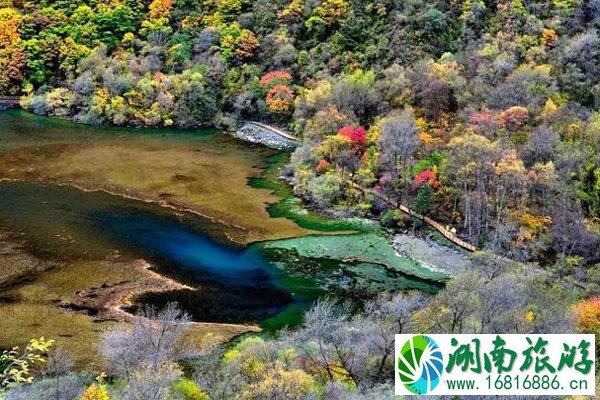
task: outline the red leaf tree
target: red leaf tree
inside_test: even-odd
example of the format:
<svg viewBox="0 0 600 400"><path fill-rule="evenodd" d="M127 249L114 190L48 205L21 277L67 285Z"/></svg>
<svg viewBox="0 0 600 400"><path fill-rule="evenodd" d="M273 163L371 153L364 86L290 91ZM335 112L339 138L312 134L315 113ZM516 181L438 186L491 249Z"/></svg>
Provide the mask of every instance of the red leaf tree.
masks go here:
<svg viewBox="0 0 600 400"><path fill-rule="evenodd" d="M352 144L360 147L364 146L366 142L367 132L365 128L361 126L355 127L347 125L338 130L338 135L348 138Z"/></svg>
<svg viewBox="0 0 600 400"><path fill-rule="evenodd" d="M413 187L416 189L420 188L423 184L427 183L435 190L440 189L440 183L437 179L436 173L430 169L426 169L421 172L414 177L413 182Z"/></svg>
<svg viewBox="0 0 600 400"><path fill-rule="evenodd" d="M260 86L264 88L272 87L272 86L280 84L286 84L291 82L292 78L290 74L286 71L280 70L275 70L270 72L269 72L262 76L259 82Z"/></svg>

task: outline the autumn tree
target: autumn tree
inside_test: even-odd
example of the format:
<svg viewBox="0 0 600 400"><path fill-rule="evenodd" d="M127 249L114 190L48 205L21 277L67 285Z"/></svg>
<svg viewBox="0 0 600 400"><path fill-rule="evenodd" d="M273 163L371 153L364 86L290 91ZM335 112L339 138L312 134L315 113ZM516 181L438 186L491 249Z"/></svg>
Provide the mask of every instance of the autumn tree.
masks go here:
<svg viewBox="0 0 600 400"><path fill-rule="evenodd" d="M581 302L576 305L575 310L576 321L578 330L583 333L592 333L596 334L600 333L600 297L592 297Z"/></svg>
<svg viewBox="0 0 600 400"><path fill-rule="evenodd" d="M522 161L515 152L506 152L501 157L494 169L496 180L495 208L496 222L496 227L499 227L507 218L506 212L507 208L516 208L523 204L525 198L527 186L527 172Z"/></svg>
<svg viewBox="0 0 600 400"><path fill-rule="evenodd" d="M274 85L267 93L266 98L266 102L270 110L274 112L285 112L289 111L292 107L294 99L294 91L289 86L283 85Z"/></svg>
<svg viewBox="0 0 600 400"><path fill-rule="evenodd" d="M385 170L389 171L398 176L404 190L408 189L410 180L410 168L414 161L414 155L419 146L420 142L417 129L414 118L410 111L403 111L405 112L389 116L380 122L381 136L379 144L379 149L382 165Z"/></svg>
<svg viewBox="0 0 600 400"><path fill-rule="evenodd" d="M13 46L19 38L19 34L18 30L19 26L20 16L17 10L13 8L7 7L2 7L0 10L0 50Z"/></svg>
<svg viewBox="0 0 600 400"><path fill-rule="evenodd" d="M168 19L173 8L173 4L172 0L153 0L149 6L149 18L152 20L164 19Z"/></svg>
<svg viewBox="0 0 600 400"><path fill-rule="evenodd" d="M286 71L276 70L268 73L262 76L259 82L260 85L266 93L266 102L270 111L277 113L284 113L290 111L292 108L295 97L294 90L289 85L292 79L291 75Z"/></svg>
<svg viewBox="0 0 600 400"><path fill-rule="evenodd" d="M103 385L99 385L95 383L88 387L88 389L82 394L81 400L110 400L107 391Z"/></svg>
<svg viewBox="0 0 600 400"><path fill-rule="evenodd" d="M451 139L449 145L449 167L446 171L455 182L460 182L457 186L461 188L462 206L462 213L464 217L464 227L468 236L474 238L488 233L490 226L490 196L493 190L492 181L494 174L495 162L498 158L498 149L496 144L482 136L474 134L468 134Z"/></svg>
<svg viewBox="0 0 600 400"><path fill-rule="evenodd" d="M499 116L499 123L501 127L506 129L511 132L516 131L524 126L529 118L529 114L528 110L524 107L512 107L502 112Z"/></svg>
<svg viewBox="0 0 600 400"><path fill-rule="evenodd" d="M247 29L243 29L240 34L237 40L236 54L241 60L245 59L252 58L259 47L260 43L255 34L251 31Z"/></svg>
<svg viewBox="0 0 600 400"><path fill-rule="evenodd" d="M339 129L338 135L342 136L350 140L350 143L354 146L358 147L359 150L365 145L367 137L367 132L365 128L361 126L354 127L347 125Z"/></svg>
<svg viewBox="0 0 600 400"><path fill-rule="evenodd" d="M306 27L310 29L314 29L320 26L323 27L330 27L333 25L338 23L347 13L350 7L350 5L347 0L322 0L318 6L314 8L310 17L305 23Z"/></svg>

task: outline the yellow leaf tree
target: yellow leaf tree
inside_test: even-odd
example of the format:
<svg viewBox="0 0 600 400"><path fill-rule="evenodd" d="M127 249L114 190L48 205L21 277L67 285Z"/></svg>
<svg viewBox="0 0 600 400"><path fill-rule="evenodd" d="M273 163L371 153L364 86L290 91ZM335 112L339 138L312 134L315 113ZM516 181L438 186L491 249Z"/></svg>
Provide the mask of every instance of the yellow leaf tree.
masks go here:
<svg viewBox="0 0 600 400"><path fill-rule="evenodd" d="M157 20L163 18L169 19L170 13L173 7L172 0L153 0L149 6L149 16L151 20Z"/></svg>
<svg viewBox="0 0 600 400"><path fill-rule="evenodd" d="M107 392L103 385L99 385L94 383L86 389L81 398L81 400L110 400Z"/></svg>
<svg viewBox="0 0 600 400"><path fill-rule="evenodd" d="M9 47L16 42L19 38L18 29L19 25L20 17L17 11L13 8L0 8L0 49L3 49Z"/></svg>

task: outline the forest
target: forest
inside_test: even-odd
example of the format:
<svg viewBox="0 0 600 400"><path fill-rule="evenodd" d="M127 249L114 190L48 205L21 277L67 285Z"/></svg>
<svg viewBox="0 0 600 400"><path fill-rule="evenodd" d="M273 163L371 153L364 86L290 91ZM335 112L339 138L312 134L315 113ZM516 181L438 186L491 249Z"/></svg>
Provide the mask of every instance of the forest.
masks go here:
<svg viewBox="0 0 600 400"><path fill-rule="evenodd" d="M402 332L576 332L600 334L600 0L581 0L274 0L0 0L0 96L18 96L22 107L34 113L88 124L191 129L210 126L233 131L247 120L259 121L291 131L300 141L283 173L297 195L318 212L338 218L354 216L374 218L387 230L418 231L424 226L356 185L379 192L444 225L484 251L473 255L472 268L455 276L441 292L430 297L417 293L386 295L366 303L363 312L350 312L347 306L322 300L306 316L302 327L273 339L246 338L227 350L216 345L189 360L176 345L185 316L173 307L151 313L165 320L166 344L156 345L155 332L143 325L105 335L100 352L113 369L97 383L70 371L60 354L52 356L39 384L21 386L8 395L7 399L49 398L41 393L64 390L58 398L207 399L247 398L252 399L388 399L392 362L389 335ZM10 356L35 362L35 354L47 352L39 345L29 353ZM5 387L26 378L18 376L1 382Z"/></svg>

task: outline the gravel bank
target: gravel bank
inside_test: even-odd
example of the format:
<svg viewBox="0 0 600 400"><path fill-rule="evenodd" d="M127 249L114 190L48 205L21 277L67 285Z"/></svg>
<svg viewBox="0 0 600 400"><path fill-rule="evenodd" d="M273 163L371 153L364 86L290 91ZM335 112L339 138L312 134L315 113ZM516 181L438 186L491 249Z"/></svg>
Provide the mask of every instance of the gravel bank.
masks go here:
<svg viewBox="0 0 600 400"><path fill-rule="evenodd" d="M293 151L298 145L298 143L285 137L281 136L276 133L253 124L247 123L236 131L232 132L233 137L253 143L264 144L262 145L279 150Z"/></svg>
<svg viewBox="0 0 600 400"><path fill-rule="evenodd" d="M399 253L408 257L438 272L451 276L463 270L469 265L470 261L468 255L464 252L444 246L430 239L404 234L396 234L393 238L393 246Z"/></svg>

